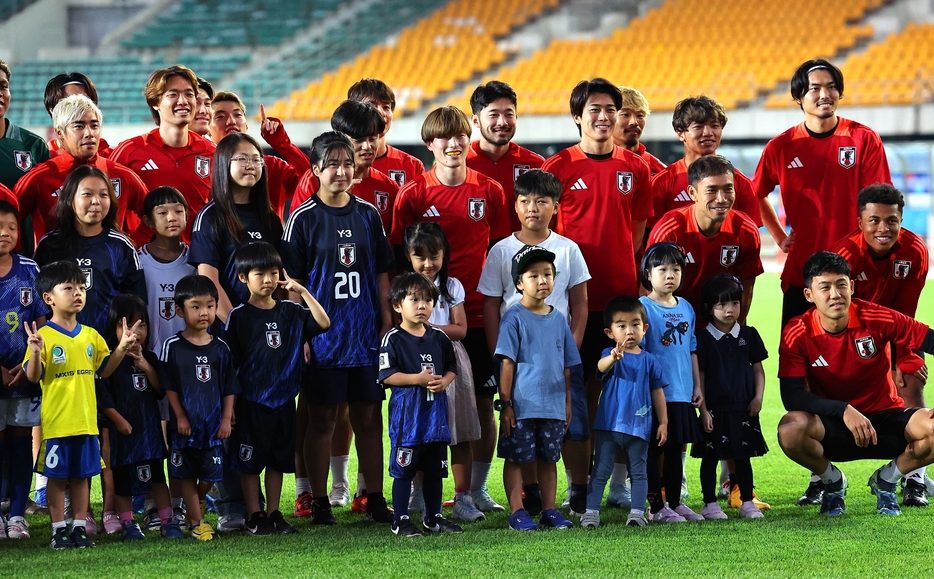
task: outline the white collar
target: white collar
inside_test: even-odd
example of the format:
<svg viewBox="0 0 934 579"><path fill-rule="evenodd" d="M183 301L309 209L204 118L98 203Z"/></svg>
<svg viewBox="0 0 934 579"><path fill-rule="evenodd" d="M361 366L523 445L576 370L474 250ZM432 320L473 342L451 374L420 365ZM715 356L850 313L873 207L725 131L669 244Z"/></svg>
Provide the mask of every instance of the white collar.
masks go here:
<svg viewBox="0 0 934 579"><path fill-rule="evenodd" d="M712 323L708 323L706 328L709 333L713 336L715 340L719 340L727 334L717 329ZM740 331L740 324L736 321L733 326L728 333L735 338L738 338Z"/></svg>

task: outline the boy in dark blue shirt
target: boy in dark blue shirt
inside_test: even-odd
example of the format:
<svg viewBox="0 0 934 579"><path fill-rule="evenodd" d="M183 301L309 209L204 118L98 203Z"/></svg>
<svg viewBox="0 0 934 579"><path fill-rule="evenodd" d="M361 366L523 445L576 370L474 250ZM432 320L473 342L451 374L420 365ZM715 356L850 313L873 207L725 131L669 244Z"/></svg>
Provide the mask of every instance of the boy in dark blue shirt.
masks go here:
<svg viewBox="0 0 934 579"><path fill-rule="evenodd" d="M162 349L159 379L171 405L172 414L169 426L170 447L169 476L180 480L192 537L201 540L215 539L214 529L203 520L199 497L204 497L214 482L222 480L223 460L223 440L230 436L235 395L241 391L228 346L223 340L211 336L207 329L214 323L218 293L213 281L202 275L188 275L176 283L175 300L177 314L185 320L186 329L166 341Z"/></svg>
<svg viewBox="0 0 934 579"><path fill-rule="evenodd" d="M392 450L389 472L394 481L392 493L395 512L391 529L394 534L411 537L421 534L407 514L412 480L418 471L422 471L425 507L422 525L429 532L462 532L461 527L441 517L442 483L448 472L447 447L451 439L448 423L447 397L444 391L456 377L456 362L452 341L438 328L426 324L439 295L437 286L420 273L410 272L395 277L390 290L390 300L395 311L401 315L402 322L387 333L382 340L379 357L379 380L392 391L389 403L389 427Z"/></svg>
<svg viewBox="0 0 934 579"><path fill-rule="evenodd" d="M304 354L303 345L330 326L330 320L322 307L306 288L286 275L284 281L280 281L281 258L273 246L265 242L256 242L243 247L237 252L235 266L239 280L250 292L249 300L231 310L226 324L225 335L237 368L242 391L235 405L237 423L230 438L228 462L232 470L239 472L249 518L244 522L247 533L259 535L277 533L292 534L298 531L286 522L278 508L280 502L283 473L295 473L295 400L301 388ZM271 294L280 287L303 296L305 306L287 300L277 301ZM260 510L260 474L265 468L266 512Z"/></svg>

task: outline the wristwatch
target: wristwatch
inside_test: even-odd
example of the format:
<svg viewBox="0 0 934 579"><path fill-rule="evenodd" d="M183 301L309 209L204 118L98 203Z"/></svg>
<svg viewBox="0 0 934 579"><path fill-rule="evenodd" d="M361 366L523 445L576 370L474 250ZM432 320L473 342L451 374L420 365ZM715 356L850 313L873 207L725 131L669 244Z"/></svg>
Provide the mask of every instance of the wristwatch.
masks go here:
<svg viewBox="0 0 934 579"><path fill-rule="evenodd" d="M505 408L513 408L513 400L506 400L498 399L494 401L494 409L497 411L501 411Z"/></svg>

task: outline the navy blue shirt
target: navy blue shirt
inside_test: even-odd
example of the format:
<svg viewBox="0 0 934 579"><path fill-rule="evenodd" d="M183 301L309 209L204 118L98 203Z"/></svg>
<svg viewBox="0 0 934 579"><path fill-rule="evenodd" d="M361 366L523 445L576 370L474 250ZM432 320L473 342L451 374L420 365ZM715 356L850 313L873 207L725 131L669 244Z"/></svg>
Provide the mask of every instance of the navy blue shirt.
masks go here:
<svg viewBox="0 0 934 579"><path fill-rule="evenodd" d="M2 337L0 341L0 365L8 370L12 370L21 365L26 353L28 336L23 325L48 315L48 309L35 288L35 279L39 269L36 262L13 253L13 263L9 272L0 278L0 312L3 316ZM15 390L0 386L0 399L15 398L36 397L40 395L40 387L38 383L31 383L24 379L21 387Z"/></svg>
<svg viewBox="0 0 934 579"><path fill-rule="evenodd" d="M292 278L301 279L327 312L331 321L329 330L315 338L312 343L318 366L326 368L371 366L376 364L380 315L377 275L391 270L395 266L391 248L385 236L378 210L372 205L352 196L346 206L338 208L326 206L316 194L297 207L287 221L280 250L285 269Z"/></svg>
<svg viewBox="0 0 934 579"><path fill-rule="evenodd" d="M307 308L292 301L278 301L272 309L262 309L245 302L231 311L225 329L225 341L229 344L242 390L240 397L275 410L288 403L292 404L300 391L304 361L303 345L322 331Z"/></svg>
<svg viewBox="0 0 934 579"><path fill-rule="evenodd" d="M407 447L432 443L450 443L451 437L448 421L448 400L445 392L434 393L423 387L414 385L392 386L388 409L388 418L390 439L394 447ZM395 373L418 374L427 369L436 375L442 376L449 372L457 372L453 343L441 329L429 325L424 335L419 338L396 326L385 335L382 341L379 356L379 378L381 382Z"/></svg>
<svg viewBox="0 0 934 579"><path fill-rule="evenodd" d="M704 395L707 407L712 411L745 411L755 395L754 375L752 365L767 359L768 353L760 336L754 327L736 324L730 333L724 334L713 328L718 337L713 336L711 324L697 332L697 353L699 370L704 373Z"/></svg>
<svg viewBox="0 0 934 579"><path fill-rule="evenodd" d="M109 306L114 297L122 293L129 293L140 297L144 302L148 301L145 279L136 249L128 237L114 230L106 230L95 236L78 238L76 245L65 248L56 246L60 231L56 230L41 238L35 254L35 261L41 266L65 259L75 261L84 273L87 291L86 304L76 317L79 323L87 325L104 335Z"/></svg>
<svg viewBox="0 0 934 579"><path fill-rule="evenodd" d="M208 344L203 346L193 344L179 334L165 341L160 358L159 375L161 385L164 390L177 392L191 427L191 435L187 437L178 433L176 416L172 413L169 426L171 448L207 448L221 445L222 441L216 437L222 418L224 397L239 394L240 388L229 348L224 341L216 337Z"/></svg>
<svg viewBox="0 0 934 579"><path fill-rule="evenodd" d="M97 380L97 400L99 410L113 408L133 427L130 435L121 435L113 425L109 429L112 466L121 466L156 459L164 459L167 453L163 436L158 401L165 396L151 386L144 372L133 365L133 359L127 355L114 372L107 378ZM144 350L142 354L153 368L158 368L159 364L158 359L152 351Z"/></svg>
<svg viewBox="0 0 934 579"><path fill-rule="evenodd" d="M234 265L237 251L243 245L228 232L219 232L215 230L211 217L218 212L214 202L210 202L202 208L196 217L192 227L189 259L189 263L196 267L201 264L209 265L217 269L220 284L233 306L246 302L250 296L249 290L239 281ZM245 230L246 242L265 241L278 248L279 243L278 232L270 232L262 222L259 215L248 205L237 204L236 209L237 215Z"/></svg>

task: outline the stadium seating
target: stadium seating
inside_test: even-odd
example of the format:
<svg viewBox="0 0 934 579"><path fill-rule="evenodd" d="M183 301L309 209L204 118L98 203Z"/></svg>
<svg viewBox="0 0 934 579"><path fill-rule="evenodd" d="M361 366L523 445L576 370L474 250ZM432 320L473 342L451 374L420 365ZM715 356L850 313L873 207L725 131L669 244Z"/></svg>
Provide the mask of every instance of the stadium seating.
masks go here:
<svg viewBox="0 0 934 579"><path fill-rule="evenodd" d="M276 103L270 112L284 118L307 119L327 119L346 94L347 87L362 77L377 76L394 88L397 98L397 115L412 110L474 76L497 65L506 59L507 53L497 45L497 39L549 8L558 4L560 0L456 0L406 29L393 42L379 46L323 75L320 79L293 93L288 101Z"/></svg>
<svg viewBox="0 0 934 579"><path fill-rule="evenodd" d="M0 0L0 22L8 19L23 9L30 4L36 1L34 0Z"/></svg>

